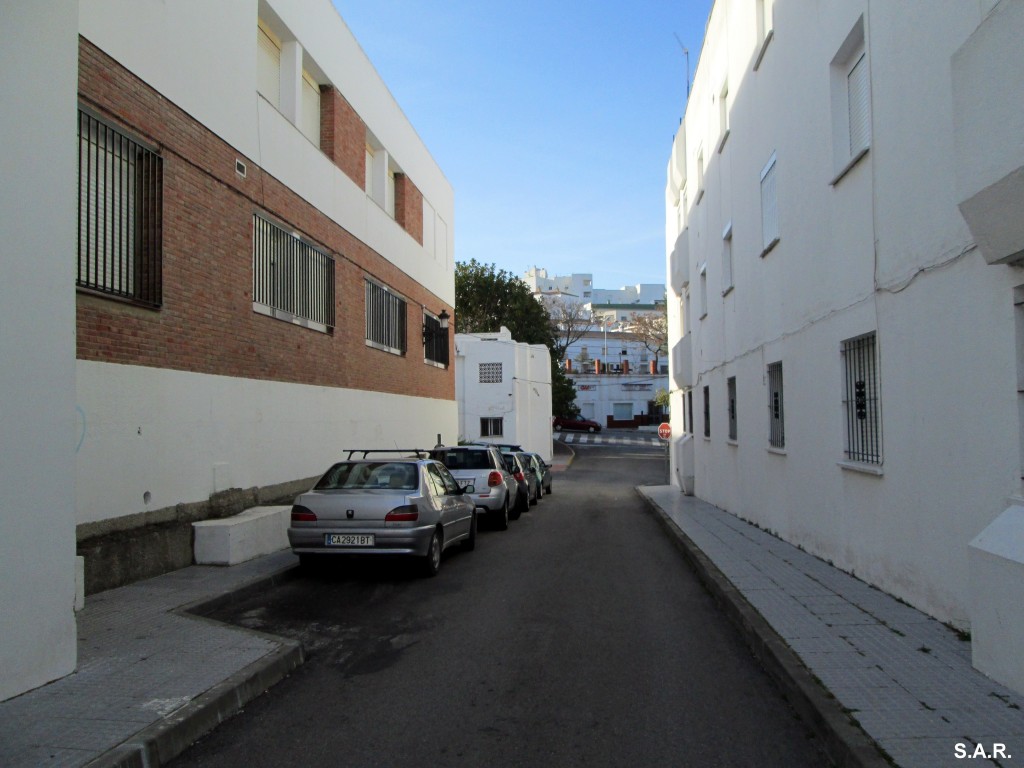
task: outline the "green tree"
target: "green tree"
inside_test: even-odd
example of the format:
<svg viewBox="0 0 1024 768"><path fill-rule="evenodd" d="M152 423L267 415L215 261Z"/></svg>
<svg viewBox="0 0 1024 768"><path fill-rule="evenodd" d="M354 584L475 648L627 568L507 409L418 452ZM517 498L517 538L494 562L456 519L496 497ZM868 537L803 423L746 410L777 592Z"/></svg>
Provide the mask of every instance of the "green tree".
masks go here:
<svg viewBox="0 0 1024 768"><path fill-rule="evenodd" d="M528 285L508 271L497 269L494 264L484 265L473 259L467 263L457 262L455 272L455 328L457 333L486 333L499 331L502 326L508 328L514 341L534 344L543 344L553 351L556 345L551 318L543 305L535 299ZM552 354L551 363L553 412L558 415L575 416L580 412L575 403L575 386L559 367L559 356Z"/></svg>

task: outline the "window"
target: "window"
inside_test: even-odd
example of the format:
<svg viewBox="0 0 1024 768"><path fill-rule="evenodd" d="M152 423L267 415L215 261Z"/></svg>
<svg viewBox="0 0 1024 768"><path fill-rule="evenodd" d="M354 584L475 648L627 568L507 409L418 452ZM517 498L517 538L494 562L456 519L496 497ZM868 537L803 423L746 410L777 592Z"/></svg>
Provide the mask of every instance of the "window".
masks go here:
<svg viewBox="0 0 1024 768"><path fill-rule="evenodd" d="M253 221L253 301L255 311L323 331L333 328L335 323L334 304L334 259L325 252L306 242L296 234L286 230L259 215L255 215Z"/></svg>
<svg viewBox="0 0 1024 768"><path fill-rule="evenodd" d="M373 197L373 173L375 157L374 151L369 145L365 145L365 150L364 167L365 167L364 190L369 196Z"/></svg>
<svg viewBox="0 0 1024 768"><path fill-rule="evenodd" d="M695 201L695 205L700 203L704 194L704 158L703 149L698 150L697 163L697 191Z"/></svg>
<svg viewBox="0 0 1024 768"><path fill-rule="evenodd" d="M732 222L730 221L726 226L723 234L722 257L722 295L725 296L734 288L733 267L732 242Z"/></svg>
<svg viewBox="0 0 1024 768"><path fill-rule="evenodd" d="M150 307L160 307L162 300L162 160L159 154L84 111L79 110L78 229L78 258L76 283L79 288L101 292Z"/></svg>
<svg viewBox="0 0 1024 768"><path fill-rule="evenodd" d="M440 319L431 313L424 311L423 319L424 333L424 355L425 361L446 368L449 363L449 334L447 329L442 329Z"/></svg>
<svg viewBox="0 0 1024 768"><path fill-rule="evenodd" d="M709 386L703 386L703 410L704 428L703 433L705 438L710 438L710 403Z"/></svg>
<svg viewBox="0 0 1024 768"><path fill-rule="evenodd" d="M737 426L737 402L736 377L729 377L727 381L728 412L729 424L729 430L728 435L730 440L737 440L738 429Z"/></svg>
<svg viewBox="0 0 1024 768"><path fill-rule="evenodd" d="M860 17L832 60L830 68L830 82L832 106L832 134L835 176L831 183L835 184L867 153L871 140L871 117L869 63L866 55L863 18Z"/></svg>
<svg viewBox="0 0 1024 768"><path fill-rule="evenodd" d="M299 124L299 128L306 137L317 146L320 147L320 90L319 85L307 71L302 72L302 85Z"/></svg>
<svg viewBox="0 0 1024 768"><path fill-rule="evenodd" d="M851 461L872 464L882 464L881 413L876 338L874 332L866 335L844 341L842 345L842 352L844 375L844 410L846 418L846 458Z"/></svg>
<svg viewBox="0 0 1024 768"><path fill-rule="evenodd" d="M407 303L405 299L387 287L368 279L365 281L366 301L366 345L395 354L404 355L407 348Z"/></svg>
<svg viewBox="0 0 1024 768"><path fill-rule="evenodd" d="M480 420L480 429L481 437L503 437L503 417L482 417Z"/></svg>
<svg viewBox="0 0 1024 768"><path fill-rule="evenodd" d="M755 0L756 6L755 10L756 16L757 39L759 47L755 59L753 67L755 71L759 68L769 43L773 37L773 12L774 0Z"/></svg>
<svg viewBox="0 0 1024 768"><path fill-rule="evenodd" d="M260 21L257 32L258 41L257 52L257 91L277 109L280 109L281 103L280 97L281 47L280 40Z"/></svg>
<svg viewBox="0 0 1024 768"><path fill-rule="evenodd" d="M503 363L479 363L479 383L502 383L503 379Z"/></svg>
<svg viewBox="0 0 1024 768"><path fill-rule="evenodd" d="M699 267L700 291L700 320L706 317L708 313L707 284L707 277L706 272L707 266L706 262Z"/></svg>
<svg viewBox="0 0 1024 768"><path fill-rule="evenodd" d="M761 256L765 255L779 242L779 232L776 171L776 155L773 153L770 159L762 171L760 179L763 249Z"/></svg>
<svg viewBox="0 0 1024 768"><path fill-rule="evenodd" d="M633 402L623 402L621 403L613 403L613 418L617 421L631 421L633 418Z"/></svg>
<svg viewBox="0 0 1024 768"><path fill-rule="evenodd" d="M769 435L769 445L775 448L785 448L783 391L783 370L782 361L767 365L769 422L770 426Z"/></svg>
<svg viewBox="0 0 1024 768"><path fill-rule="evenodd" d="M720 154L723 149L730 132L730 116L728 102L728 93L729 95L728 80L723 85L718 101L720 138L717 150Z"/></svg>

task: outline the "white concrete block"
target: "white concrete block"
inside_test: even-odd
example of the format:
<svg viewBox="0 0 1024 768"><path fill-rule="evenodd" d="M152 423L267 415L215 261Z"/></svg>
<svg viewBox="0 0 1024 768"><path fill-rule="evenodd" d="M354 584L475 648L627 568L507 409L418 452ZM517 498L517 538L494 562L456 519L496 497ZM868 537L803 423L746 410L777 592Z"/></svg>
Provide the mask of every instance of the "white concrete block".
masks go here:
<svg viewBox="0 0 1024 768"><path fill-rule="evenodd" d="M1010 506L970 543L969 550L972 659L975 667L995 680L1024 694L1024 657L1019 650L1024 647L1024 613L1021 609L1021 597L1024 593L1024 506Z"/></svg>
<svg viewBox="0 0 1024 768"><path fill-rule="evenodd" d="M288 548L287 530L290 520L290 506L265 506L252 508L232 517L216 520L209 520L193 523L194 535L194 556L197 564L234 565L262 555Z"/></svg>

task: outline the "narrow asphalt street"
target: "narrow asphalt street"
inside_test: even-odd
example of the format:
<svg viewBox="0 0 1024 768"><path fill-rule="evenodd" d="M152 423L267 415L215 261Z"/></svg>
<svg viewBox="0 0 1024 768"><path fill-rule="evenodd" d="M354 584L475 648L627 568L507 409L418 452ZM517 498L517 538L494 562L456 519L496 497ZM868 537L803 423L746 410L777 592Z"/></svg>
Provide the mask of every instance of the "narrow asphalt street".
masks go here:
<svg viewBox="0 0 1024 768"><path fill-rule="evenodd" d="M503 532L482 530L475 552L447 555L438 578L421 580L412 569L381 563L356 564L305 576L231 607L221 618L250 628L301 639L309 654L305 665L177 759L172 766L419 765L450 766L818 766L827 764L815 741L759 667L736 632L697 581L633 487L665 481L663 450L649 446L581 445L569 470L555 475L553 492Z"/></svg>

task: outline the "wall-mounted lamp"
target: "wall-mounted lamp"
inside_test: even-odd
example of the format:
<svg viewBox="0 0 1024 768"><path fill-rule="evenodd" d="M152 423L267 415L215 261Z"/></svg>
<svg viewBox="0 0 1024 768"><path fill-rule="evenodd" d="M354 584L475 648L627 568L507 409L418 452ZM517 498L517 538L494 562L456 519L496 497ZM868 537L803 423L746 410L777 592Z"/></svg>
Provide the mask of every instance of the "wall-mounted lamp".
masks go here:
<svg viewBox="0 0 1024 768"><path fill-rule="evenodd" d="M426 323L423 324L423 332L424 344L431 340L443 330L445 337L449 328L449 323L450 317L446 310L443 309L437 317L437 326Z"/></svg>

